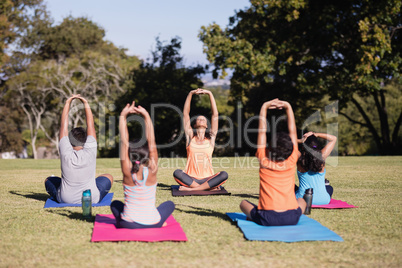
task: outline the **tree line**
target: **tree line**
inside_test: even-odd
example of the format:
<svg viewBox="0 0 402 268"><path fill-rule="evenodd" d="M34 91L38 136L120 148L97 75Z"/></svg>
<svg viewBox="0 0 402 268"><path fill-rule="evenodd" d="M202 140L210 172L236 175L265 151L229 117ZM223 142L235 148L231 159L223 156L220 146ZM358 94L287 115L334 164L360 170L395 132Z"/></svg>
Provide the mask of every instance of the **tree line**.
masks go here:
<svg viewBox="0 0 402 268"><path fill-rule="evenodd" d="M230 89L214 88L222 118L220 124L222 128L241 128L243 123L256 114L263 101L277 97L288 100L292 105L301 131L320 129L336 121L338 125L339 144L338 154L400 154L402 150L401 65L401 1L371 1L367 0L339 1L295 1L251 0L249 7L235 12L226 29L214 23L201 28L199 35L210 66L186 66L180 52L182 39L175 37L168 41L157 40L149 60L127 55L125 49L117 47L105 38L105 29L87 18L68 16L60 24L55 25L42 0L1 0L0 48L0 151L20 151L24 143L29 145L31 157L37 158L37 147L45 145L57 148L61 106L71 94L80 94L89 99L97 116L96 127L104 136L100 150L101 157L116 157L118 153L118 136L115 120L124 105L132 99L149 110L151 104L164 103L181 109L189 90L203 86L201 76L212 69L214 77L226 77L228 68L233 71ZM179 137L181 129L180 115L173 109L161 107L155 113L154 122L158 144L166 144ZM302 124L312 114L333 102L337 102L337 118L328 118L321 110L321 120L303 129ZM227 155L253 153L247 143L241 142L215 151L219 155ZM173 147L159 150L162 156L185 155L184 138ZM194 98L192 115L209 113L208 103L200 98ZM69 116L73 126L85 124L84 115L77 107ZM229 139L244 140L244 134L234 130L235 138L223 130L217 143L225 144ZM136 123L130 128L133 134L141 134L141 129Z"/></svg>

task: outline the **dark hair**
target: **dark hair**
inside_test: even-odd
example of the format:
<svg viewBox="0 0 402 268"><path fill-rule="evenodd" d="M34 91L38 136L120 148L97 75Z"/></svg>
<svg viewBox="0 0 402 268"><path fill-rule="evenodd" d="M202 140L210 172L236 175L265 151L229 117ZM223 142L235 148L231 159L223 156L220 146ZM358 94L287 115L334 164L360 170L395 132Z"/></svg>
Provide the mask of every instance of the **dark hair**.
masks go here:
<svg viewBox="0 0 402 268"><path fill-rule="evenodd" d="M302 145L300 150L301 154L300 158L298 160L298 164L304 169L308 171L319 172L321 171L323 166L324 166L325 162L322 157L321 148L321 146L316 136L314 135L310 135L305 141Z"/></svg>
<svg viewBox="0 0 402 268"><path fill-rule="evenodd" d="M276 161L278 162L286 160L292 153L293 151L293 143L288 133L284 132L278 132L274 138L276 140L272 140L269 144L268 148L266 150L266 154L271 161Z"/></svg>
<svg viewBox="0 0 402 268"><path fill-rule="evenodd" d="M73 147L80 146L84 146L85 143L87 138L87 133L85 129L81 127L76 127L78 128L73 128L69 133L69 139L70 143Z"/></svg>
<svg viewBox="0 0 402 268"><path fill-rule="evenodd" d="M211 138L211 133L209 128L206 128L204 137L210 140ZM197 134L197 132L195 128L194 127L196 123L196 121L195 119L195 123L194 123L192 128L193 130L193 136L196 136ZM199 116L195 117L198 118L198 117Z"/></svg>
<svg viewBox="0 0 402 268"><path fill-rule="evenodd" d="M137 139L132 142L129 142L129 147L128 152L132 166L131 173L137 173L140 167L140 164L147 165L148 165L149 159L149 151L148 142L145 142L145 144L140 144L144 141Z"/></svg>

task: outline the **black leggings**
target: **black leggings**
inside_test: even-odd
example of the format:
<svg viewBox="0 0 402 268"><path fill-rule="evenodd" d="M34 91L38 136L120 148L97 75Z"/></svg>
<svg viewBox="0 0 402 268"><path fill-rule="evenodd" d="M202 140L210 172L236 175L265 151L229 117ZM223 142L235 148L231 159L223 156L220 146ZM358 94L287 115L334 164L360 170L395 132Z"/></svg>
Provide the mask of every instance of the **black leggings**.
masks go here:
<svg viewBox="0 0 402 268"><path fill-rule="evenodd" d="M172 214L175 208L175 204L171 201L167 201L161 204L157 209L160 214L161 218L160 222L150 225L146 225L135 222L129 222L122 219L121 218L121 212L123 211L124 207L124 203L120 201L116 200L111 203L110 207L113 214L116 219L116 227L119 228L135 229L154 228L160 228L171 214Z"/></svg>
<svg viewBox="0 0 402 268"><path fill-rule="evenodd" d="M216 187L219 186L224 183L228 179L228 175L226 171L222 171L210 177L205 178L200 180L194 178L185 173L183 170L178 169L174 171L173 175L176 181L180 184L184 186L188 187L194 182L198 183L200 185L206 182L207 182L210 188Z"/></svg>
<svg viewBox="0 0 402 268"><path fill-rule="evenodd" d="M333 187L330 185L326 185L325 188L326 186L326 190L332 199L333 190ZM299 188L296 184L295 186L295 191L296 193Z"/></svg>

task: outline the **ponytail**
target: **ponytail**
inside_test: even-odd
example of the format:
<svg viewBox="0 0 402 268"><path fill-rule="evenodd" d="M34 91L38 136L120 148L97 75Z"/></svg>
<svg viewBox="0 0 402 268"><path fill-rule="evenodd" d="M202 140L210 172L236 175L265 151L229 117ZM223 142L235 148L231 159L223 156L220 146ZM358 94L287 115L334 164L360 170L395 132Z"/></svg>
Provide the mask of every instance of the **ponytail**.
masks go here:
<svg viewBox="0 0 402 268"><path fill-rule="evenodd" d="M129 153L130 161L132 162L132 166L131 173L136 173L140 170L140 165L148 165L149 159L149 149L147 141L146 143L140 146L137 145L142 141L140 140L136 140L134 141L129 143Z"/></svg>
<svg viewBox="0 0 402 268"><path fill-rule="evenodd" d="M136 160L137 161L132 162L132 168L131 172L133 173L137 173L139 171L140 165L140 161Z"/></svg>

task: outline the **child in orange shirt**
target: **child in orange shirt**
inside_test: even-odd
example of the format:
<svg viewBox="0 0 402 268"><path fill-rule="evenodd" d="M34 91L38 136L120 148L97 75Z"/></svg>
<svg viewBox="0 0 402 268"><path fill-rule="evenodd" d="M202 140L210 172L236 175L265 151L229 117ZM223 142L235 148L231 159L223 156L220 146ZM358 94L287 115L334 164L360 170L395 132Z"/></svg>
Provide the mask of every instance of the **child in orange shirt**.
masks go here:
<svg viewBox="0 0 402 268"><path fill-rule="evenodd" d="M294 190L295 178L295 170L298 158L298 151L296 127L293 111L291 106L288 102L276 99L263 103L260 111L258 139L257 144L257 151L256 155L260 163L259 176L260 174L260 189L258 206L248 201L243 200L240 205L241 210L246 214L248 218L260 225L268 226L295 225L298 223L300 217L304 212L306 207L306 203L303 198L296 199ZM267 109L286 109L289 134L283 132L273 133L272 141L267 149L266 145L267 119Z"/></svg>

